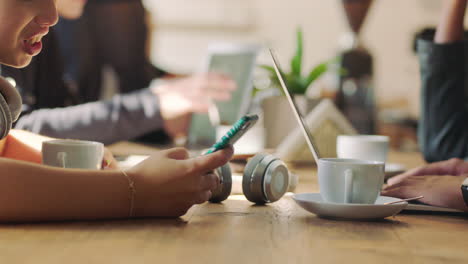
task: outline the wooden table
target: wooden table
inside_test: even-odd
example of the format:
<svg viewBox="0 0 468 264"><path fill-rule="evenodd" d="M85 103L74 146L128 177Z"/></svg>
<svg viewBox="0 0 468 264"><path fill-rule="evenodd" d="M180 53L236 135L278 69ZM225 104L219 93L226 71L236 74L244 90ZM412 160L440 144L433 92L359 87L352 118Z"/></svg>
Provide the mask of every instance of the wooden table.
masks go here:
<svg viewBox="0 0 468 264"><path fill-rule="evenodd" d="M289 195L278 202L265 206L254 206L237 194L222 204L205 204L193 207L186 215L179 219L147 219L123 221L75 222L12 225L0 225L0 263L184 263L378 263L468 263L468 220L461 216L403 214L378 222L356 222L321 219L297 206ZM297 192L313 192L318 190L315 171L312 167L293 168L302 178ZM409 166L414 166L423 163L418 154L391 153L390 161L403 163Z"/></svg>

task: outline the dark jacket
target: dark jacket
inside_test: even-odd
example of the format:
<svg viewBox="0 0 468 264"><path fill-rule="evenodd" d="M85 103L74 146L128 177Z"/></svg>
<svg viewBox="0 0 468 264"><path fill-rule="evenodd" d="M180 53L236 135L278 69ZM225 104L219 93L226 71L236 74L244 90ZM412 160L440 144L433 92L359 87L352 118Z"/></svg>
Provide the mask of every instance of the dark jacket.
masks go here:
<svg viewBox="0 0 468 264"><path fill-rule="evenodd" d="M436 44L432 41L433 35L425 35L418 40L417 47L420 63L420 68L422 79L421 104L421 114L418 132L418 137L420 146L426 160L430 162L445 160L455 157L468 159L468 91L466 83L467 63L465 50L467 46L466 43L441 44Z"/></svg>
<svg viewBox="0 0 468 264"><path fill-rule="evenodd" d="M122 93L126 93L147 87L152 80L167 74L151 64L147 55L149 30L147 25L145 10L141 0L94 0L88 2L81 18L77 20L67 20L62 18L55 27L58 36L63 58L65 58L65 71L67 78L75 81L79 87L87 87L80 89L80 97L87 101L96 100L101 96L102 73L105 68L111 68L115 73L117 81L117 90Z"/></svg>

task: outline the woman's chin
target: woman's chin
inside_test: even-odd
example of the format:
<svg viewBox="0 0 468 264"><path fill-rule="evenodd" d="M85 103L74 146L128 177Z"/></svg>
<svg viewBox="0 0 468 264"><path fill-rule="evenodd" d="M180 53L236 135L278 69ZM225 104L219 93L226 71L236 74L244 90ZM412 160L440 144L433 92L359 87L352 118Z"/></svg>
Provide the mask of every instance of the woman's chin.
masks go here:
<svg viewBox="0 0 468 264"><path fill-rule="evenodd" d="M31 63L32 59L32 56L26 55L28 56L21 56L20 58L16 58L11 60L7 60L0 63L16 68L23 68L27 66Z"/></svg>

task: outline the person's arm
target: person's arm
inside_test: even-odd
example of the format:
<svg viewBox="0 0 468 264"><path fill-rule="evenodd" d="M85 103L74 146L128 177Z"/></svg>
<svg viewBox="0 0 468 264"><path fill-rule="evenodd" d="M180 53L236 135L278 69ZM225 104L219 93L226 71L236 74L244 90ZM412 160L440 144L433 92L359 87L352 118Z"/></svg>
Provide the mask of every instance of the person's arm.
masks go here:
<svg viewBox="0 0 468 264"><path fill-rule="evenodd" d="M14 222L88 219L121 218L128 216L129 199L127 179L117 170L94 171L63 169L39 165L10 159L0 158L0 168L2 172L0 176L0 221Z"/></svg>
<svg viewBox="0 0 468 264"><path fill-rule="evenodd" d="M436 34L434 39L435 43L441 44L458 42L463 40L464 28L464 17L466 9L467 0L445 0L441 19L436 30Z"/></svg>
<svg viewBox="0 0 468 264"><path fill-rule="evenodd" d="M389 186L383 190L381 194L385 196L397 197L403 199L420 196L424 196L418 201L431 205L456 209L468 212L468 208L464 201L461 189L462 182L468 177L468 173L464 175L457 176L449 175L435 175L413 176L408 178L397 184Z"/></svg>
<svg viewBox="0 0 468 264"><path fill-rule="evenodd" d="M228 148L214 153L193 158L189 158L187 149L176 148L159 152L132 168L124 172L117 170L91 170L63 169L8 159L0 158L0 222L13 222L104 219L138 217L177 217L185 214L192 205L205 202L211 197L211 192L219 186L219 178L211 172L215 169L227 163L233 153L233 148Z"/></svg>
<svg viewBox="0 0 468 264"><path fill-rule="evenodd" d="M0 149L1 157L25 161L37 163L41 163L42 159L41 149L43 141L51 140L52 138L47 137L36 134L26 131L13 129L9 132L8 136L0 141Z"/></svg>
<svg viewBox="0 0 468 264"><path fill-rule="evenodd" d="M50 140L51 138L31 133L27 131L24 131L12 129L6 137L0 140L0 157L30 162L37 163L41 163L42 157L41 150L41 146L43 141Z"/></svg>
<svg viewBox="0 0 468 264"><path fill-rule="evenodd" d="M35 110L20 117L14 128L26 130L52 137L83 139L98 141L107 144L122 140L128 140L156 130L164 130L174 137L182 133L186 133L190 119L185 117L194 112L207 112L212 100L223 101L229 100L232 92L236 87L235 81L221 74L207 73L179 79L167 80L154 80L149 88L142 89L131 93L116 95L109 100L93 102L79 105L60 108Z"/></svg>
<svg viewBox="0 0 468 264"><path fill-rule="evenodd" d="M468 175L468 162L455 158L445 161L437 162L422 166L408 171L400 175L390 178L387 182L388 186L383 190L382 195L403 198L410 198L422 195L424 197L419 201L432 205L453 208L465 211L468 211L468 208L464 201L461 190L461 185Z"/></svg>
<svg viewBox="0 0 468 264"><path fill-rule="evenodd" d="M52 140L55 138L52 138L32 133L28 131L22 130L12 129L6 138L0 140L0 157L36 163L42 163L42 143L45 141ZM118 169L118 165L112 153L109 149L105 148L102 166L103 169Z"/></svg>
<svg viewBox="0 0 468 264"><path fill-rule="evenodd" d="M99 141L107 144L122 140L127 140L132 139L149 132L163 128L163 122L160 112L157 96L149 89L132 92L132 93L114 96L110 100L93 102L79 105L59 108L35 110L20 117L15 126L16 129L22 129L45 135L52 137L81 139Z"/></svg>
<svg viewBox="0 0 468 264"><path fill-rule="evenodd" d="M455 157L462 158L468 158L468 117L467 98L465 94L465 73L464 44L461 40L463 35L463 22L466 0L453 0L445 2L442 19L437 29L436 38L436 44L430 39L419 39L418 48L422 80L421 105L421 114L418 132L420 146L426 160L430 162L444 160Z"/></svg>

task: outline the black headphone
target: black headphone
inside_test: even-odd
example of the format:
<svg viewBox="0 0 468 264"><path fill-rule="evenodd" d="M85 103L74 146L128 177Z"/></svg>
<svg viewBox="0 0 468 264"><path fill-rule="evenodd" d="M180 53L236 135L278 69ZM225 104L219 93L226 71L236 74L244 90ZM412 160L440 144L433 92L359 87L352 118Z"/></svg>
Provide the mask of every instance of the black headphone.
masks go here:
<svg viewBox="0 0 468 264"><path fill-rule="evenodd" d="M12 126L12 123L16 121L21 113L22 103L21 96L15 88L10 81L0 76L0 139L5 138L8 134Z"/></svg>
<svg viewBox="0 0 468 264"><path fill-rule="evenodd" d="M289 172L285 164L279 159L272 155L260 153L254 156L247 164L244 170L242 181L242 189L243 193L248 200L257 204L263 204L277 201L287 192L289 184ZM228 163L214 171L216 172L221 182L220 187L213 192L209 202L219 203L227 199L231 192L232 188L232 174Z"/></svg>

